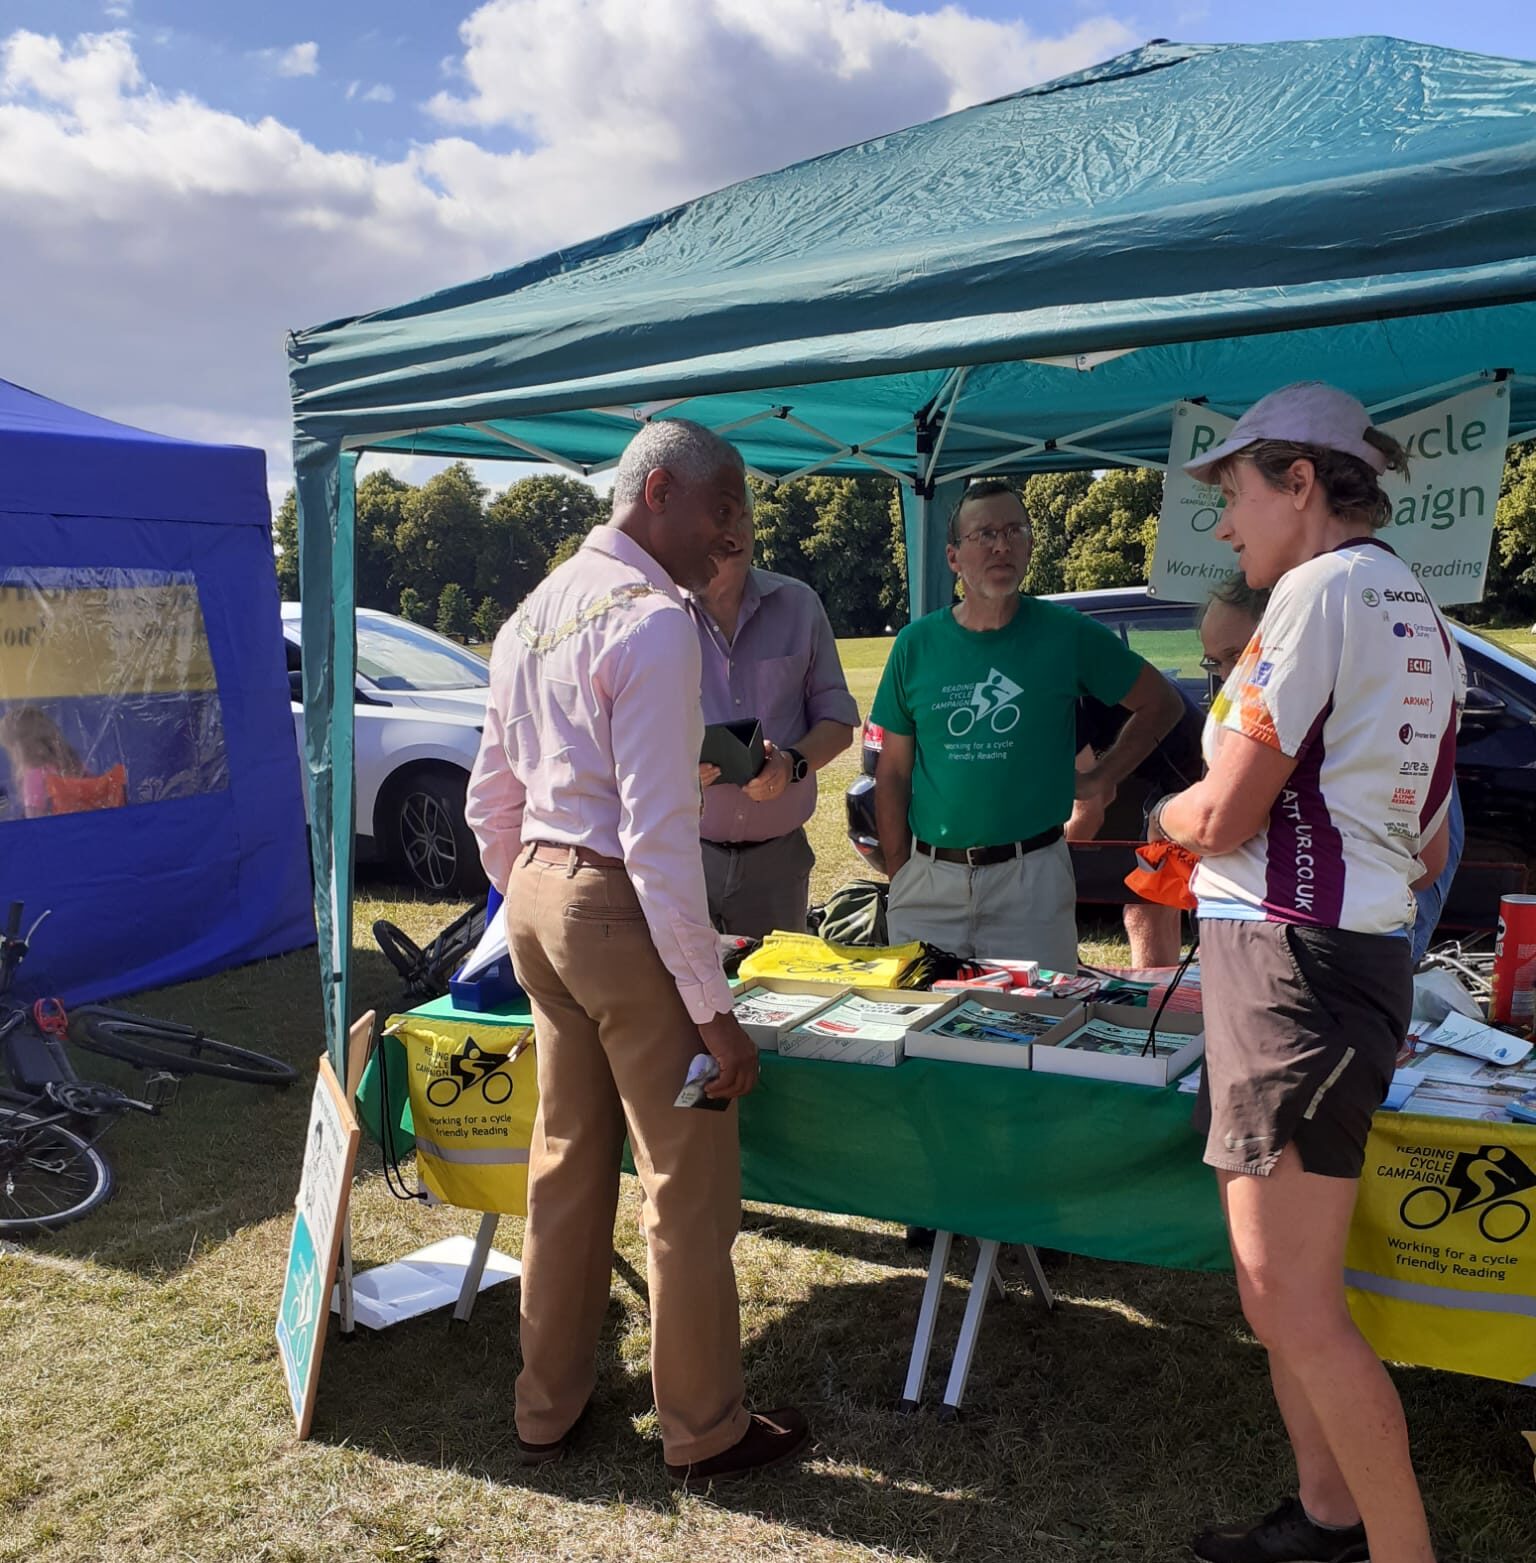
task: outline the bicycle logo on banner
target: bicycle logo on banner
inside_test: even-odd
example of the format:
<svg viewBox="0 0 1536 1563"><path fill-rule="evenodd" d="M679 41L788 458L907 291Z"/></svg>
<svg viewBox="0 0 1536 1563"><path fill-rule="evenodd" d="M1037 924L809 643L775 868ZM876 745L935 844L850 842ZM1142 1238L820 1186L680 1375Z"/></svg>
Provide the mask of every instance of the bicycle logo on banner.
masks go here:
<svg viewBox="0 0 1536 1563"><path fill-rule="evenodd" d="M1021 716L1020 707L1015 703L1024 690L995 668L990 670L987 678L973 687L969 704L957 708L951 712L947 724L950 734L958 738L966 736L984 719L996 735L1004 735L1017 726Z"/></svg>
<svg viewBox="0 0 1536 1563"><path fill-rule="evenodd" d="M440 1109L452 1106L464 1091L478 1087L487 1102L493 1106L508 1102L515 1089L509 1071L511 1053L488 1052L480 1048L472 1037L467 1037L462 1052L449 1056L446 1072L431 1080L426 1090L427 1101Z"/></svg>
<svg viewBox="0 0 1536 1563"><path fill-rule="evenodd" d="M1513 1151L1504 1146L1484 1145L1474 1152L1458 1153L1443 1184L1424 1185L1407 1193L1400 1206L1400 1218L1407 1227L1422 1231L1434 1228L1452 1216L1476 1211L1478 1228L1485 1239L1495 1244L1507 1244L1522 1236L1531 1222L1531 1209L1516 1196L1536 1187L1536 1175Z"/></svg>

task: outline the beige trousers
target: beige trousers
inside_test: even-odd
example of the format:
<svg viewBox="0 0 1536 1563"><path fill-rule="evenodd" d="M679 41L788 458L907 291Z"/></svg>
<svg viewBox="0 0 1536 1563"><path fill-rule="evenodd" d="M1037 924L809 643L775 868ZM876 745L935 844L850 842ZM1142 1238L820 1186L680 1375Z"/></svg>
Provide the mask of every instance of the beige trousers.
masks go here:
<svg viewBox="0 0 1536 1563"><path fill-rule="evenodd" d="M978 868L935 860L916 850L891 882L886 921L892 945L921 939L957 956L980 959L993 958L1035 960L1054 971L1077 971L1076 887L1069 849L1064 839L1020 857Z"/></svg>
<svg viewBox="0 0 1536 1563"><path fill-rule="evenodd" d="M747 1430L740 1356L739 1307L731 1251L741 1215L737 1108L715 1113L672 1106L700 1039L653 944L632 884L622 869L545 864L524 853L511 875L506 907L512 957L534 1012L540 1101L530 1151L529 1209L524 1242L520 1325L523 1367L516 1384L516 1424L524 1441L547 1444L565 1435L593 1393L599 1335L608 1304L621 1153L626 1128L645 1195L653 1385L666 1459L673 1464L704 1460L732 1446Z"/></svg>

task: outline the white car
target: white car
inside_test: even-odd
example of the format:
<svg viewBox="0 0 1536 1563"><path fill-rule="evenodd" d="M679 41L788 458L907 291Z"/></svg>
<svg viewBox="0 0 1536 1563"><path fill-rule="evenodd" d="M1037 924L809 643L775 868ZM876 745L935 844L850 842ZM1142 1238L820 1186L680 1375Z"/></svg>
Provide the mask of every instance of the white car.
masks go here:
<svg viewBox="0 0 1536 1563"><path fill-rule="evenodd" d="M474 895L486 887L477 845L464 820L466 786L484 727L489 678L486 661L449 639L390 614L365 608L357 610L357 673L355 693L355 759L358 857L384 860L421 890L442 894ZM294 721L302 763L304 733L302 698L299 604L285 602L281 608Z"/></svg>

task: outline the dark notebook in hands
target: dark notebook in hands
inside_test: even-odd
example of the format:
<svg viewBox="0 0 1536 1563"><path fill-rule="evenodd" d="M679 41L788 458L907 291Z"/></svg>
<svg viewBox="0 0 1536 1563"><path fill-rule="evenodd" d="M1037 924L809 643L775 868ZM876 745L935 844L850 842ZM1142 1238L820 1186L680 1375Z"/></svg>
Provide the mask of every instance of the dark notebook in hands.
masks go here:
<svg viewBox="0 0 1536 1563"><path fill-rule="evenodd" d="M719 767L722 781L736 785L744 785L758 775L765 763L766 756L760 723L755 719L710 724L705 727L700 762Z"/></svg>

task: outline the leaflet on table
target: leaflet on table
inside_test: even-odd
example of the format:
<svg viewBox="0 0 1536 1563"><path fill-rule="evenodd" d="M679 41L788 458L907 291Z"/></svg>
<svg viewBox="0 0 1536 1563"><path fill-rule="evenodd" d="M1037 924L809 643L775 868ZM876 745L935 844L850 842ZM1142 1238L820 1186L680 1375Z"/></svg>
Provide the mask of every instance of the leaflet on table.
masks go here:
<svg viewBox="0 0 1536 1563"><path fill-rule="evenodd" d="M1411 1095L1402 1109L1405 1113L1473 1119L1494 1122L1508 1122L1512 1120L1507 1106L1516 1099L1495 1089L1428 1081Z"/></svg>
<svg viewBox="0 0 1536 1563"><path fill-rule="evenodd" d="M930 1035L1013 1044L1027 1043L1059 1025L1062 1017L1057 1015L1001 1010L974 999L966 999L956 1009L926 1029Z"/></svg>
<svg viewBox="0 0 1536 1563"><path fill-rule="evenodd" d="M1430 1031L1421 1033L1425 1041L1436 1047L1447 1048L1487 1062L1502 1065L1520 1064L1532 1053L1532 1041L1519 1038L1460 1013L1452 1012Z"/></svg>
<svg viewBox="0 0 1536 1563"><path fill-rule="evenodd" d="M739 989L733 1002L733 1015L761 1050L776 1050L783 1035L850 991L847 986L804 984L798 986L768 979L760 979Z"/></svg>
<svg viewBox="0 0 1536 1563"><path fill-rule="evenodd" d="M813 1017L781 1036L779 1051L788 1056L892 1066L903 1061L905 1035L928 1018L948 1010L956 1001L952 997L878 990L875 994L856 992L832 1002Z"/></svg>
<svg viewBox="0 0 1536 1563"><path fill-rule="evenodd" d="M1201 1057L1205 1046L1201 1017L1188 1014L1163 1014L1153 1030L1150 1011L1096 1003L1083 1007L1058 1028L1035 1042L1032 1063L1037 1071L1093 1077L1130 1084L1166 1087Z"/></svg>
<svg viewBox="0 0 1536 1563"><path fill-rule="evenodd" d="M909 1057L992 1067L1030 1069L1034 1039L1060 1026L1063 1020L1081 1010L1074 1001L1026 998L1016 993L972 994L957 1001L956 1006L940 1016L927 1016L920 1026L908 1032L904 1052Z"/></svg>

